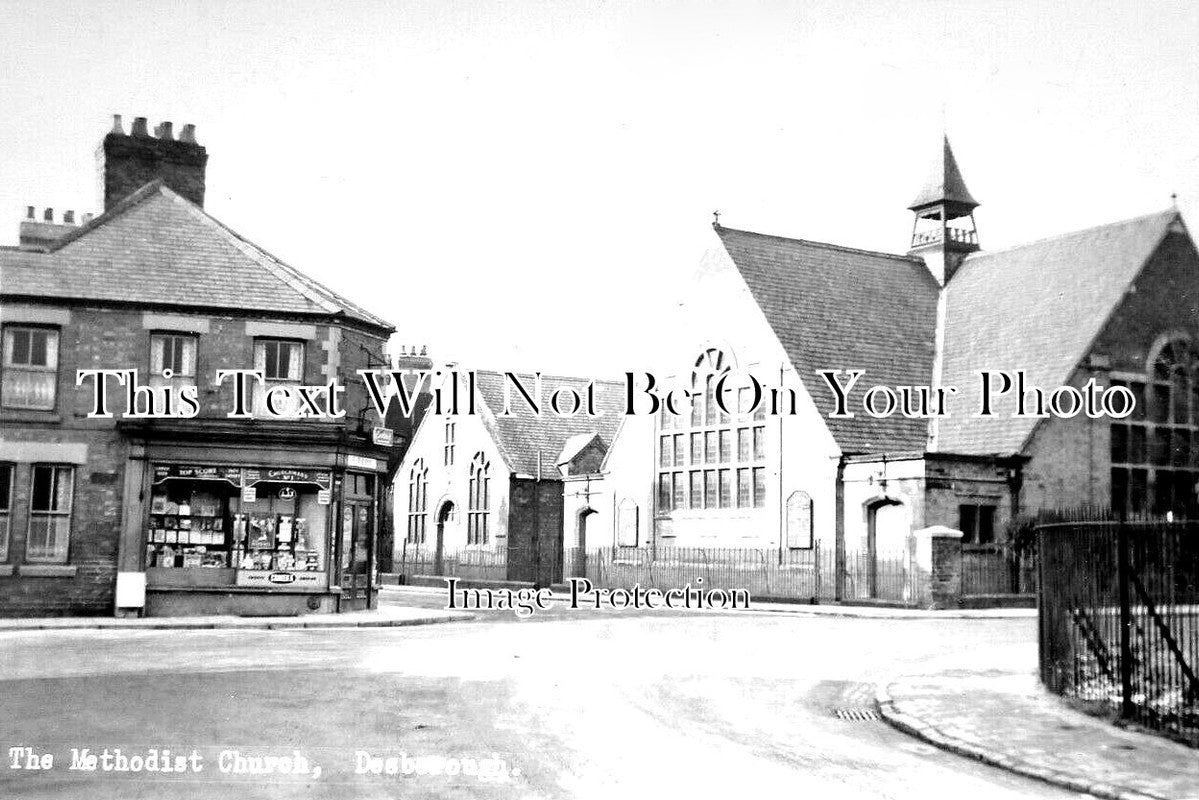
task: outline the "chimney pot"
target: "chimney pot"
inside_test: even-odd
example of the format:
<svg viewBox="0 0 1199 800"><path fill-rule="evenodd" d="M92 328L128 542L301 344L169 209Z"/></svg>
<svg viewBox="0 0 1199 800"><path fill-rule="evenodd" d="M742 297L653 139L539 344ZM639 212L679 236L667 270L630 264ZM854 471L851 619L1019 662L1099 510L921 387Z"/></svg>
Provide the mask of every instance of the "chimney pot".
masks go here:
<svg viewBox="0 0 1199 800"><path fill-rule="evenodd" d="M140 136L145 137L149 135L147 128L147 118L143 117L136 117L132 126L130 136Z"/></svg>
<svg viewBox="0 0 1199 800"><path fill-rule="evenodd" d="M427 347L426 345L422 345L420 353L421 356L426 356L427 354Z"/></svg>
<svg viewBox="0 0 1199 800"><path fill-rule="evenodd" d="M113 125L111 133L123 135L124 133L122 118L121 114L113 114Z"/></svg>
<svg viewBox="0 0 1199 800"><path fill-rule="evenodd" d="M27 219L32 220L36 218L35 210L36 212L35 206L27 206Z"/></svg>
<svg viewBox="0 0 1199 800"><path fill-rule="evenodd" d="M156 136L160 139L171 140L174 138L173 133L173 123L169 121L162 121L155 129Z"/></svg>
<svg viewBox="0 0 1199 800"><path fill-rule="evenodd" d="M68 210L64 212L63 219L63 223L73 225L75 224L74 214L74 210Z"/></svg>
<svg viewBox="0 0 1199 800"><path fill-rule="evenodd" d="M188 123L183 125L180 133L179 140L184 142L195 143L195 124Z"/></svg>
<svg viewBox="0 0 1199 800"><path fill-rule="evenodd" d="M53 223L53 208L47 207L44 211L44 221L48 223Z"/></svg>

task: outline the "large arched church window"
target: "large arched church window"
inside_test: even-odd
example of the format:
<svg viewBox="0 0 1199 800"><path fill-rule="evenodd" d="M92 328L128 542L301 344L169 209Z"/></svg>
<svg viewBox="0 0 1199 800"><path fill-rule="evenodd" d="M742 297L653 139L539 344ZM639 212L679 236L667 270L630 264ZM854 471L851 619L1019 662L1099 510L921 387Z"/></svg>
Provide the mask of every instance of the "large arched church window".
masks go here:
<svg viewBox="0 0 1199 800"><path fill-rule="evenodd" d="M688 416L674 416L664 409L658 418L658 513L682 510L752 508L765 506L765 404L752 408L751 389L737 386L731 400L726 392L726 411L717 402L717 386L722 376L730 372L730 364L721 350L709 348L697 357L692 375L692 404Z"/></svg>
<svg viewBox="0 0 1199 800"><path fill-rule="evenodd" d="M475 455L470 467L468 490L468 522L467 541L468 545L480 545L487 544L489 539L490 478L489 473L489 464L484 453L480 452Z"/></svg>
<svg viewBox="0 0 1199 800"><path fill-rule="evenodd" d="M413 465L409 478L409 506L407 538L407 542L418 544L425 542L426 534L427 508L427 470L422 459L418 459Z"/></svg>
<svg viewBox="0 0 1199 800"><path fill-rule="evenodd" d="M1113 511L1119 514L1172 514L1176 517L1199 517L1199 357L1199 351L1189 339L1180 337L1166 342L1151 358L1145 381L1112 382L1128 386L1136 398L1136 407L1132 415L1123 420L1114 420L1111 425L1111 486Z"/></svg>

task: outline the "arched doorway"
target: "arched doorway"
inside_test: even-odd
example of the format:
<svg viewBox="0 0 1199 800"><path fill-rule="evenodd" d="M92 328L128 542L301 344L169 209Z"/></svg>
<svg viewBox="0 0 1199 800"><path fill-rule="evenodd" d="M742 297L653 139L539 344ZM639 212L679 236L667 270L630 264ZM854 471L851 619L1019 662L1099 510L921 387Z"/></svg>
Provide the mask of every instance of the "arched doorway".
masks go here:
<svg viewBox="0 0 1199 800"><path fill-rule="evenodd" d="M907 601L908 567L908 540L910 529L906 508L900 501L890 498L885 498L869 506L867 511L868 529L867 549L868 573L868 594L870 598L898 602Z"/></svg>
<svg viewBox="0 0 1199 800"><path fill-rule="evenodd" d="M586 577L587 570L588 524L595 521L596 510L589 507L580 511L577 517L577 530L576 545L573 551L569 570L569 574L575 577Z"/></svg>
<svg viewBox="0 0 1199 800"><path fill-rule="evenodd" d="M436 535L434 555L434 574L439 576L444 573L444 547L446 528L447 524L452 524L455 518L455 507L452 501L447 500L439 507L436 517Z"/></svg>

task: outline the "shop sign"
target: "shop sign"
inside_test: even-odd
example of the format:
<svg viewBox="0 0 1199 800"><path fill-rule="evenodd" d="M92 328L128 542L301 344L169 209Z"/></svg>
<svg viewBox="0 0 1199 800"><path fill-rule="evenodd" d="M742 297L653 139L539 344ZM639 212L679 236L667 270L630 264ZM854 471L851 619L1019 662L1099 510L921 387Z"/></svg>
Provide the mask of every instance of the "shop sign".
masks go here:
<svg viewBox="0 0 1199 800"><path fill-rule="evenodd" d="M317 571L285 570L237 570L236 585L257 587L286 586L301 588L316 588L325 587L327 579L325 573Z"/></svg>
<svg viewBox="0 0 1199 800"><path fill-rule="evenodd" d="M291 500L295 498L296 494L295 489L289 486L284 486L279 491L278 496L280 500Z"/></svg>
<svg viewBox="0 0 1199 800"><path fill-rule="evenodd" d="M331 489L320 489L317 494L317 504L326 506L331 504L332 493Z"/></svg>
<svg viewBox="0 0 1199 800"><path fill-rule="evenodd" d="M373 471L378 469L378 462L375 458L364 457L353 455L346 455L346 467L351 468Z"/></svg>
<svg viewBox="0 0 1199 800"><path fill-rule="evenodd" d="M235 486L242 486L242 469L235 467L223 467L207 465L158 465L154 467L153 483L158 484L170 478L212 480L221 480L226 481Z"/></svg>
<svg viewBox="0 0 1199 800"><path fill-rule="evenodd" d="M242 471L243 486L251 486L263 481L294 483L314 484L322 488L331 488L331 473L314 470L288 469L275 469L247 468Z"/></svg>
<svg viewBox="0 0 1199 800"><path fill-rule="evenodd" d="M374 445L388 447L394 446L394 431L386 427L374 426L372 432L372 441Z"/></svg>
<svg viewBox="0 0 1199 800"><path fill-rule="evenodd" d="M242 503L252 503L257 501L257 491L256 487L249 486L242 489L241 497Z"/></svg>

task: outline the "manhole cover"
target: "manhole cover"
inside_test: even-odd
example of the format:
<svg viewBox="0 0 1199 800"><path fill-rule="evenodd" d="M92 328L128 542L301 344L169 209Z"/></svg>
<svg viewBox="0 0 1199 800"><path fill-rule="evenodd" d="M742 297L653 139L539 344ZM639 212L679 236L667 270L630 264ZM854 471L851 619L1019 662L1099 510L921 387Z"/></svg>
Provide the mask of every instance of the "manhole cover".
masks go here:
<svg viewBox="0 0 1199 800"><path fill-rule="evenodd" d="M870 708L834 708L834 713L837 718L848 721L875 721L879 720L878 712L874 709Z"/></svg>

